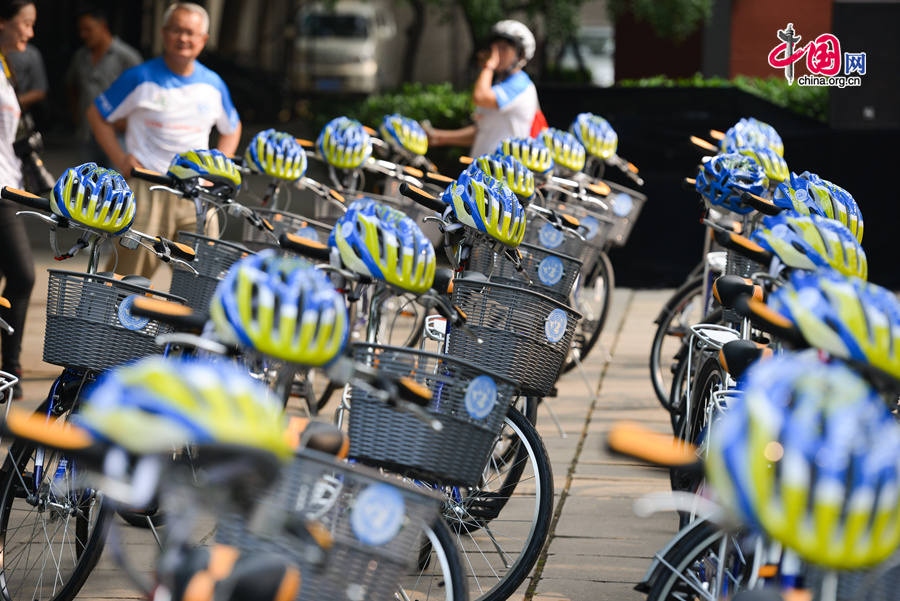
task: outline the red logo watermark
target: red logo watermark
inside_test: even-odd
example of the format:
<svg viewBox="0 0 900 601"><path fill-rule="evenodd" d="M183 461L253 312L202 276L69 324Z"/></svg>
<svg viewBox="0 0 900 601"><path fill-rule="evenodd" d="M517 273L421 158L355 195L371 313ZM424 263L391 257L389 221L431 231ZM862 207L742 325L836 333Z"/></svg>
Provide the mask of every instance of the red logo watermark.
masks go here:
<svg viewBox="0 0 900 601"><path fill-rule="evenodd" d="M778 30L776 37L781 41L768 53L768 62L771 67L784 70L785 77L789 84L793 84L795 63L804 59L809 75L803 75L798 80L798 85L832 85L840 87L861 85L861 76L866 74L866 52L842 54L839 38L830 33L823 33L800 47L802 37L796 33L792 23L788 23L786 29ZM844 76L839 76L842 69L842 61Z"/></svg>

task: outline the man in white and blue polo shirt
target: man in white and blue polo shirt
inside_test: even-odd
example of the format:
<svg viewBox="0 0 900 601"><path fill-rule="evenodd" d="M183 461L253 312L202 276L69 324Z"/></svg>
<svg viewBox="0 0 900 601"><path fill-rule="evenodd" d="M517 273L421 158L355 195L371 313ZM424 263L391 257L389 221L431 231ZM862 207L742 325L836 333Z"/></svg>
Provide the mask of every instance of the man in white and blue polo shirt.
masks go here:
<svg viewBox="0 0 900 601"><path fill-rule="evenodd" d="M494 152L500 141L510 137L533 137L547 125L539 105L536 87L527 74L522 69L533 56L535 51L535 40L529 29L523 23L513 20L505 20L494 24L491 33L490 53L486 58L474 87L472 99L475 106L474 124L457 130L428 130L429 143L434 146L448 145L461 146L471 145L471 155L475 157Z"/></svg>
<svg viewBox="0 0 900 601"><path fill-rule="evenodd" d="M214 125L221 134L216 148L229 155L235 154L241 133L241 124L227 88L220 76L195 60L207 42L209 19L205 9L194 3L181 2L170 5L163 18L163 55L125 71L109 88L97 97L87 111L87 118L96 139L118 170L128 178L134 166L165 173L175 153L208 147L211 130ZM137 210L134 225L136 230L172 238L177 230L195 230L196 218L193 204L161 191L151 192L145 182L130 177L129 184L135 192ZM123 274L138 274L151 277L159 262L147 252L132 251L119 247L116 271ZM115 124L125 122L125 149L116 138ZM106 269L113 268L113 259Z"/></svg>

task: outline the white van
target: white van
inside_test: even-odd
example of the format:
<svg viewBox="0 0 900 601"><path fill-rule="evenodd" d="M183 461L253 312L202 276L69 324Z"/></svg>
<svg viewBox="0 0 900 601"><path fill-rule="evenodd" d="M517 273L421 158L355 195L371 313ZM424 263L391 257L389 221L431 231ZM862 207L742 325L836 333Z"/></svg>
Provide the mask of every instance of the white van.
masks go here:
<svg viewBox="0 0 900 601"><path fill-rule="evenodd" d="M386 74L383 68L389 40L396 35L396 25L389 7L382 3L340 0L331 4L314 3L301 8L297 15L296 51L292 79L295 90L301 92L336 93L374 93L386 85Z"/></svg>

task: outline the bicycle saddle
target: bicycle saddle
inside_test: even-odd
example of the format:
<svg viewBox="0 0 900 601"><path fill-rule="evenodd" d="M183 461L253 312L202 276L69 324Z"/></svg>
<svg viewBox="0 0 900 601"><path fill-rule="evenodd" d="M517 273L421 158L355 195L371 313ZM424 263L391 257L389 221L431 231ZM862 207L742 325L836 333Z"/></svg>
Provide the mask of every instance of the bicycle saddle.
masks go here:
<svg viewBox="0 0 900 601"><path fill-rule="evenodd" d="M714 281L712 291L715 298L723 307L730 308L734 308L740 297L747 296L754 298L761 301L764 300L763 291L761 287L753 283L752 280L735 275L725 275L719 277Z"/></svg>
<svg viewBox="0 0 900 601"><path fill-rule="evenodd" d="M739 379L747 369L751 365L762 357L768 357L773 355L772 349L765 345L749 340L733 340L724 344L719 353L719 361L723 368L735 379Z"/></svg>

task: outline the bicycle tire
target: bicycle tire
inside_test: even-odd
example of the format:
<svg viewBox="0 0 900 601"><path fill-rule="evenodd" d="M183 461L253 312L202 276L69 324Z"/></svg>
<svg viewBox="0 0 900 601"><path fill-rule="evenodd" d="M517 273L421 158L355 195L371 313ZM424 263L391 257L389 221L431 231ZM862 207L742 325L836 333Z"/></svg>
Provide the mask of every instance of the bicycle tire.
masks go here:
<svg viewBox="0 0 900 601"><path fill-rule="evenodd" d="M11 560L7 551L12 544L7 537L16 534L20 527L10 529L10 522L17 499L28 505L25 496L28 487L27 464L40 448L30 444L14 443L5 459L0 480L0 544L3 551L0 566L0 599L7 601L30 600L70 601L75 598L99 560L102 553L108 528L112 517L112 509L100 496L89 510L88 520L75 516L56 516L54 520L66 521L66 528L63 532L63 542L68 528L68 518L72 517L76 520L74 537L76 545L80 547L70 574L64 580L59 572L53 578L54 586L47 597L43 595L42 576L38 576L33 593L13 596L12 589L17 588L9 571L13 565L18 566L17 560ZM93 529L88 533L90 513L95 511L97 516ZM55 465L52 458L55 453L41 449L45 458L52 457L46 465ZM46 402L37 410L46 414ZM45 511L40 513L53 519L52 512ZM58 525L53 532L54 538L59 529ZM57 589L57 579L63 580ZM64 555L60 552L60 564ZM32 543L25 542L29 549ZM26 570L27 576L32 570Z"/></svg>
<svg viewBox="0 0 900 601"><path fill-rule="evenodd" d="M425 535L422 546L418 568L419 572L416 576L416 584L418 586L427 569L440 567L440 580L437 584L439 589L444 589L444 601L468 601L467 581L464 568L452 532L442 519L437 519L434 524L425 527ZM407 591L403 590L398 598L405 599L421 599L420 594L410 595ZM433 589L430 582L427 590ZM424 599L431 599L429 595ZM405 589L401 583L400 588ZM450 586L446 586L449 580Z"/></svg>
<svg viewBox="0 0 900 601"><path fill-rule="evenodd" d="M684 341L676 357L675 365L673 370L674 375L669 396L669 408L670 420L673 430L673 434L677 434L682 409L685 405L684 400L684 386L689 376L687 372L688 341ZM712 311L702 319L702 323L712 323L716 324L721 323L723 316L723 311L720 307Z"/></svg>
<svg viewBox="0 0 900 601"><path fill-rule="evenodd" d="M686 587L685 580L679 577L693 565L702 562L702 558L721 543L722 537L729 535L714 524L704 520L666 552L650 579L652 583L646 601L666 601L690 598L690 587L687 595L681 595L680 587ZM745 574L749 575L748 586L752 587L755 582L755 571L758 567L756 553L750 556L751 562L746 562L748 556L746 552L735 554L746 563ZM737 591L728 589L728 597L734 595ZM708 592L702 598L708 598L712 594Z"/></svg>
<svg viewBox="0 0 900 601"><path fill-rule="evenodd" d="M576 329L572 352L579 352L579 361L583 362L596 344L602 332L609 313L615 282L614 271L610 259L605 251L598 251L597 261L590 277L585 280L586 286L578 285L573 293L573 307L582 313L583 317ZM597 282L603 282L603 289L600 295L602 299L602 306L593 319L589 318L591 311L584 311L586 301L579 303L578 295L587 288L596 288ZM576 367L577 363L573 358L565 363L561 373L566 373ZM579 339L582 344L575 348Z"/></svg>
<svg viewBox="0 0 900 601"><path fill-rule="evenodd" d="M670 389L666 386L663 375L664 368L661 363L661 353L663 344L667 335L669 335L673 319L680 314L695 296L702 296L703 288L703 280L702 275L686 282L676 290L666 303L662 312L656 321L658 325L651 346L649 365L653 388L661 405L666 409L670 410L669 395Z"/></svg>
<svg viewBox="0 0 900 601"><path fill-rule="evenodd" d="M448 498L444 513L468 569L467 576L469 590L476 594L479 601L502 601L511 596L531 572L547 539L553 508L553 481L549 457L537 431L522 413L511 407L503 424L517 434L519 447L514 465L515 477L505 477L496 492L488 490L491 481L483 482L481 486L458 503ZM491 542L503 538L492 534L502 522L498 518L515 490L523 494L524 471L530 465L533 474L527 480L533 480L535 503L531 527L518 555L505 572L492 565L480 572L482 561L488 561L486 553L491 551L511 559L511 553L493 547ZM480 578L488 579L489 572L496 581L486 588ZM485 538L480 545L476 538L482 534Z"/></svg>

